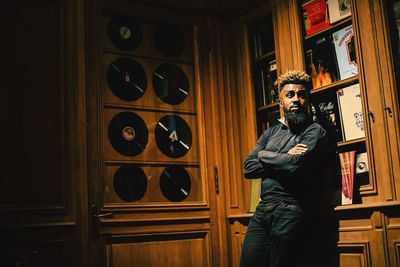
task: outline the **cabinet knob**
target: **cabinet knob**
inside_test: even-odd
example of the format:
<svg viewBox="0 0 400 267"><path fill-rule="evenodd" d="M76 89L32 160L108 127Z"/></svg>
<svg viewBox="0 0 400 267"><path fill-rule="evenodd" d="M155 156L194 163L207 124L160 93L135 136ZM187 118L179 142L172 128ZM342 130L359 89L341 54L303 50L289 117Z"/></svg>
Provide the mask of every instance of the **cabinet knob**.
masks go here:
<svg viewBox="0 0 400 267"><path fill-rule="evenodd" d="M376 122L375 121L374 115L372 111L368 111L368 115L372 120L372 122Z"/></svg>
<svg viewBox="0 0 400 267"><path fill-rule="evenodd" d="M390 107L385 107L384 109L387 113L389 117L392 117L392 112Z"/></svg>

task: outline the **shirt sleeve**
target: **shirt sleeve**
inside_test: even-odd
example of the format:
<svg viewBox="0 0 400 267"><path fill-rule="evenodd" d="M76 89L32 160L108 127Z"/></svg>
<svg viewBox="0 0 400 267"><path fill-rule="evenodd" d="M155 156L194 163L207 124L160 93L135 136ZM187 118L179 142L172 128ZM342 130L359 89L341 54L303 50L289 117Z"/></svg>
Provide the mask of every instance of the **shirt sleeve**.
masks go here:
<svg viewBox="0 0 400 267"><path fill-rule="evenodd" d="M261 149L257 150L257 159L263 167L264 172L266 170L276 173L285 174L289 175L303 170L312 166L312 164L318 164L317 161L323 157L323 152L327 147L327 143L325 130L317 124L313 124L304 132L300 143L307 145L307 151L300 155L293 155L283 152L283 153L268 151Z"/></svg>
<svg viewBox="0 0 400 267"><path fill-rule="evenodd" d="M247 178L259 178L264 176L265 174L265 170L259 159L258 154L261 151L265 148L267 141L270 135L270 129L267 129L260 137L255 147L248 155L244 163L244 176Z"/></svg>

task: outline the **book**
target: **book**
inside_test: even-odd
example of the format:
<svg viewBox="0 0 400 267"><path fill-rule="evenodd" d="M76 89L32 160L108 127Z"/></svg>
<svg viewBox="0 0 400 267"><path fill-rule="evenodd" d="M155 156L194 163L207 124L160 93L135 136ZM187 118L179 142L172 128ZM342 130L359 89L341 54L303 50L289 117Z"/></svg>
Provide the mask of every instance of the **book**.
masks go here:
<svg viewBox="0 0 400 267"><path fill-rule="evenodd" d="M255 64L253 75L255 82L255 84L257 87L255 91L256 95L256 101L257 107L261 107L274 102L278 101L278 93L277 89L274 85L275 81L277 78L277 73L276 62L275 60L269 61L263 60Z"/></svg>
<svg viewBox="0 0 400 267"><path fill-rule="evenodd" d="M325 0L311 0L302 4L303 17L306 34L308 36L321 30L328 27L330 25L328 19L327 8Z"/></svg>
<svg viewBox="0 0 400 267"><path fill-rule="evenodd" d="M321 94L313 94L311 101L311 109L313 116L313 120L317 122L326 130L328 138L335 141L335 142L342 141L342 134L340 118L339 109L337 100L337 96L335 92L328 92Z"/></svg>
<svg viewBox="0 0 400 267"><path fill-rule="evenodd" d="M356 84L337 90L337 94L338 102L339 106L340 116L342 127L343 140L347 141L359 138L365 137L365 136L362 107L361 101L361 97L359 84Z"/></svg>
<svg viewBox="0 0 400 267"><path fill-rule="evenodd" d="M358 67L356 59L353 28L353 24L346 27L337 31L332 34L336 54L337 64L338 64L339 76L341 80L358 75Z"/></svg>
<svg viewBox="0 0 400 267"><path fill-rule="evenodd" d="M345 18L350 16L351 14L350 4L350 0L328 0L327 3L328 4L329 18L330 23L332 24Z"/></svg>
<svg viewBox="0 0 400 267"><path fill-rule="evenodd" d="M325 34L321 36L319 36L306 41L306 68L307 72L311 75L313 87L314 89L331 84L333 82L338 80L338 76L337 65L334 47L332 41L332 36L329 34Z"/></svg>
<svg viewBox="0 0 400 267"><path fill-rule="evenodd" d="M277 79L277 65L276 60L273 60L268 63L268 69L267 76L269 95L269 103L277 102L279 98L279 95L277 85L276 87L275 82Z"/></svg>
<svg viewBox="0 0 400 267"><path fill-rule="evenodd" d="M354 184L354 171L355 155L355 151L349 151L345 152L339 153L340 164L341 168L342 184L342 205L353 204Z"/></svg>

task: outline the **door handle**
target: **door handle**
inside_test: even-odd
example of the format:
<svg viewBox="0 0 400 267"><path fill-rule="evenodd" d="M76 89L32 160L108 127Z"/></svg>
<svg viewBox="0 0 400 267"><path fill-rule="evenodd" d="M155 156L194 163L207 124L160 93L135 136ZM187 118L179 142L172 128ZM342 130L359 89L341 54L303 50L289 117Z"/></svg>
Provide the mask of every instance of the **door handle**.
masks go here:
<svg viewBox="0 0 400 267"><path fill-rule="evenodd" d="M91 207L91 215L93 219L108 218L113 218L113 213L100 213L100 212L97 206L95 205L97 204L92 204Z"/></svg>
<svg viewBox="0 0 400 267"><path fill-rule="evenodd" d="M113 213L101 213L99 212L99 208L95 205L97 204L92 204L90 208L91 223L92 227L92 233L91 231L93 241L95 241L98 239L99 233L99 223L101 218L113 218Z"/></svg>

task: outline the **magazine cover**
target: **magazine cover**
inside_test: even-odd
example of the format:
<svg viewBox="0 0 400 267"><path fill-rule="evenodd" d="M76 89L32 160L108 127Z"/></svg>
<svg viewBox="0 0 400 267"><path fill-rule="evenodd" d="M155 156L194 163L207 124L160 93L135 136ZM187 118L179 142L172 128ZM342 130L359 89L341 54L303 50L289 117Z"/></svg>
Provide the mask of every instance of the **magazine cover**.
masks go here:
<svg viewBox="0 0 400 267"><path fill-rule="evenodd" d="M325 0L311 0L302 4L303 15L304 19L304 23L306 32L306 37L325 28L329 26L329 23L327 13L327 8Z"/></svg>
<svg viewBox="0 0 400 267"><path fill-rule="evenodd" d="M350 0L328 0L327 5L328 3L329 17L330 23L332 24L345 18L350 16L351 14L350 4Z"/></svg>
<svg viewBox="0 0 400 267"><path fill-rule="evenodd" d="M314 89L331 84L333 82L338 80L337 64L335 56L335 52L333 44L331 38L330 34L324 34L324 35L314 38L307 40L306 47L306 62L307 72L311 75L313 87Z"/></svg>
<svg viewBox="0 0 400 267"><path fill-rule="evenodd" d="M338 90L337 93L339 108L341 119L342 124L343 140L347 141L359 138L365 137L365 136L362 107L360 91L359 84L355 84Z"/></svg>
<svg viewBox="0 0 400 267"><path fill-rule="evenodd" d="M332 35L335 49L338 66L339 74L341 80L354 76L358 75L358 69L355 52L354 38L353 27L354 26L350 25L333 33Z"/></svg>
<svg viewBox="0 0 400 267"><path fill-rule="evenodd" d="M337 142L342 140L342 135L340 118L339 109L337 101L337 97L335 92L329 92L321 94L312 94L311 106L312 112L315 117L316 118L312 118L319 123L326 131L329 138Z"/></svg>

